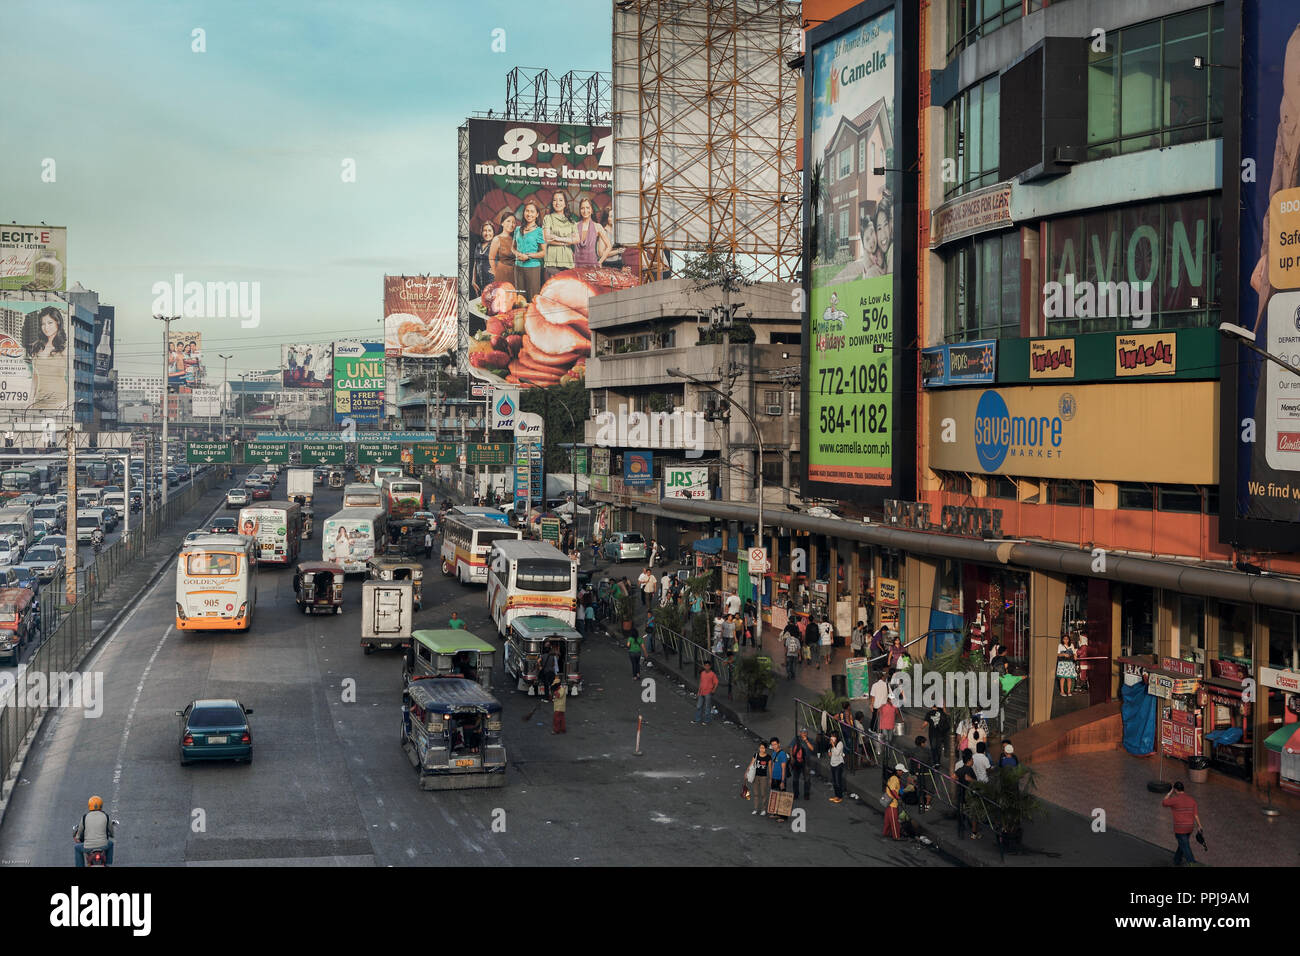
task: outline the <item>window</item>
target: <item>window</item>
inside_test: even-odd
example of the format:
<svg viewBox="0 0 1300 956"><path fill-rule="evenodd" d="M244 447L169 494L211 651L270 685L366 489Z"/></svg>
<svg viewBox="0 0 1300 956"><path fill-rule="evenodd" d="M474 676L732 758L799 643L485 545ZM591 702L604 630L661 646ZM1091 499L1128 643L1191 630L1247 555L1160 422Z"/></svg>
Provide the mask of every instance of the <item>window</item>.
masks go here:
<svg viewBox="0 0 1300 956"><path fill-rule="evenodd" d="M853 151L851 146L840 151L839 156L839 173L837 178L842 179L852 175L853 171Z"/></svg>
<svg viewBox="0 0 1300 956"><path fill-rule="evenodd" d="M1052 481L1048 483L1048 503L1054 505L1092 507L1093 501L1093 489L1091 481L1070 481Z"/></svg>
<svg viewBox="0 0 1300 956"><path fill-rule="evenodd" d="M1006 476L994 475L987 478L987 496L993 498L1015 500L1017 496L1017 486L1014 480Z"/></svg>
<svg viewBox="0 0 1300 956"><path fill-rule="evenodd" d="M542 559L520 559L516 571L516 583L519 588L534 591L566 591L570 589L573 581L573 565L566 561Z"/></svg>
<svg viewBox="0 0 1300 956"><path fill-rule="evenodd" d="M1020 18L1025 0L947 0L948 46L948 59L950 60L967 47L981 38ZM1028 0L1032 11L1041 8L1042 0Z"/></svg>
<svg viewBox="0 0 1300 956"><path fill-rule="evenodd" d="M846 209L839 212L839 227L838 234L840 241L847 244L849 233L849 211Z"/></svg>
<svg viewBox="0 0 1300 956"><path fill-rule="evenodd" d="M947 337L948 342L1020 336L1020 234L1015 230L998 235L977 237L955 243L945 259L945 314L947 318Z"/></svg>
<svg viewBox="0 0 1300 956"><path fill-rule="evenodd" d="M964 473L940 472L941 488L943 492L969 496L972 492L972 483L970 477Z"/></svg>
<svg viewBox="0 0 1300 956"><path fill-rule="evenodd" d="M1088 155L1090 159L1222 137L1222 69L1210 66L1197 70L1192 63L1198 55L1208 63L1223 62L1223 4L1218 4L1124 28L1107 37L1105 50L1089 49L1088 82Z"/></svg>
<svg viewBox="0 0 1300 956"><path fill-rule="evenodd" d="M994 76L962 93L945 107L945 156L957 159L956 182L945 183L945 199L998 181L999 145L999 77Z"/></svg>
<svg viewBox="0 0 1300 956"><path fill-rule="evenodd" d="M858 166L860 171L867 172L868 170L866 163L867 140L863 139L859 141L858 154ZM874 145L873 143L872 148L872 162L874 167Z"/></svg>
<svg viewBox="0 0 1300 956"><path fill-rule="evenodd" d="M1272 668L1300 670L1300 627L1296 627L1300 620L1297 615L1282 611L1268 610L1269 637L1268 666Z"/></svg>
<svg viewBox="0 0 1300 956"><path fill-rule="evenodd" d="M1202 510L1202 504L1200 490L1193 486L1160 486L1158 494L1158 510L1168 512L1177 512L1199 514Z"/></svg>
<svg viewBox="0 0 1300 956"><path fill-rule="evenodd" d="M1118 484L1118 505L1119 509L1140 510L1151 510L1154 506L1154 495L1152 487L1144 484Z"/></svg>

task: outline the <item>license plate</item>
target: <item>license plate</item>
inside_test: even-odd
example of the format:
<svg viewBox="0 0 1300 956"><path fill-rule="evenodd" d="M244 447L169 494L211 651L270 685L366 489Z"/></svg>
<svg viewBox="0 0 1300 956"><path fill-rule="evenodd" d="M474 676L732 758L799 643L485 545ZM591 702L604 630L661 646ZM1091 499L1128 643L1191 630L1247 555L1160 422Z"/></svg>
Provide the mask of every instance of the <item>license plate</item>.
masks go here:
<svg viewBox="0 0 1300 956"><path fill-rule="evenodd" d="M472 759L459 759L454 762L457 767L470 767L475 765L476 761Z"/></svg>
<svg viewBox="0 0 1300 956"><path fill-rule="evenodd" d="M219 744L223 745L228 743L228 736L224 735L219 736L209 736L207 739L207 743L212 744Z"/></svg>

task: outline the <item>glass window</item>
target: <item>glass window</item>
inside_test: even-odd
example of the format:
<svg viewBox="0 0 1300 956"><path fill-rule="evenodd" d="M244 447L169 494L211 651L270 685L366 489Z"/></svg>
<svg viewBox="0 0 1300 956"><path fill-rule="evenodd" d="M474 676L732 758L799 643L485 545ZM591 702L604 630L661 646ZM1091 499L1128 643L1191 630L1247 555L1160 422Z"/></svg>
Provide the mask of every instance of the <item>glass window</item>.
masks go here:
<svg viewBox="0 0 1300 956"><path fill-rule="evenodd" d="M987 477L987 496L993 498L1015 500L1017 489L1015 481L1011 478L999 475Z"/></svg>
<svg viewBox="0 0 1300 956"><path fill-rule="evenodd" d="M853 171L853 152L851 147L839 151L839 178L845 178L851 175Z"/></svg>
<svg viewBox="0 0 1300 956"><path fill-rule="evenodd" d="M948 318L946 338L950 341L966 341L1019 336L1020 330L1020 235L1013 231L999 235L976 237L953 244L945 260L945 304Z"/></svg>
<svg viewBox="0 0 1300 956"><path fill-rule="evenodd" d="M1300 629L1296 626L1300 619L1295 614L1271 609L1268 613L1269 641L1268 664L1270 668L1300 670Z"/></svg>
<svg viewBox="0 0 1300 956"><path fill-rule="evenodd" d="M945 109L945 133L946 155L957 160L957 173L955 181L945 183L945 199L997 181L999 149L999 78L994 76L970 88L952 101Z"/></svg>
<svg viewBox="0 0 1300 956"><path fill-rule="evenodd" d="M1177 656L1185 660L1194 660L1199 664L1205 664L1205 633L1204 629L1205 603L1203 598L1184 596L1179 597L1177 608L1178 612L1177 628L1178 642Z"/></svg>
<svg viewBox="0 0 1300 956"><path fill-rule="evenodd" d="M1201 513L1202 509L1201 495L1199 489L1193 486L1161 486L1159 490L1158 503L1158 510L1168 512Z"/></svg>
<svg viewBox="0 0 1300 956"><path fill-rule="evenodd" d="M1248 661L1252 658L1253 607L1249 605L1219 602L1219 629L1217 658L1222 659L1230 658L1241 662Z"/></svg>
<svg viewBox="0 0 1300 956"><path fill-rule="evenodd" d="M1122 509L1139 510L1151 510L1154 505L1153 487L1142 484L1119 484L1118 489L1118 507Z"/></svg>

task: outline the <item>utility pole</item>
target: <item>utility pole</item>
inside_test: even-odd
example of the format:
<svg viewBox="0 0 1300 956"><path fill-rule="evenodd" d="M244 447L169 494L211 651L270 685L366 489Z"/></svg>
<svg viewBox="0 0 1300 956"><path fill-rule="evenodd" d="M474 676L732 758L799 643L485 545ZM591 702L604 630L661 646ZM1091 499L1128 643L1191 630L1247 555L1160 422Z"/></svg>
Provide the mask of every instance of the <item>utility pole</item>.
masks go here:
<svg viewBox="0 0 1300 956"><path fill-rule="evenodd" d="M222 422L221 435L223 442L227 440L226 415L226 407L229 400L228 369L228 360L234 356L219 353L217 356L223 360L223 383L221 413Z"/></svg>
<svg viewBox="0 0 1300 956"><path fill-rule="evenodd" d="M68 517L67 526L72 532L67 535L68 541L65 564L65 603L70 606L76 603L78 591L78 554L76 530L77 526L76 437L75 427L70 423L66 433L67 453L68 504L67 509Z"/></svg>
<svg viewBox="0 0 1300 956"><path fill-rule="evenodd" d="M163 373L161 399L162 421L161 480L161 502L164 506L168 500L167 464L169 437L168 429L169 417L168 399L169 395L169 333L170 323L179 316L158 316L153 317L163 323Z"/></svg>

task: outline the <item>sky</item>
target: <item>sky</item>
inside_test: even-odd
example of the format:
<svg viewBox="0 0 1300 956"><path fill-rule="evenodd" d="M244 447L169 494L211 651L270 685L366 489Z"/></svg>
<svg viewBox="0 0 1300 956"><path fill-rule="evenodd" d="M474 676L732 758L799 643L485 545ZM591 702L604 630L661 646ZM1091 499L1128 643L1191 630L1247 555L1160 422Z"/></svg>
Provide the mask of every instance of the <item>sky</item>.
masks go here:
<svg viewBox="0 0 1300 956"><path fill-rule="evenodd" d="M242 0L3 0L0 66L4 150L0 150L0 221L68 227L68 285L79 282L116 308L116 367L124 374L162 373L162 325L151 318L157 282L259 282L260 324L246 329L237 316L190 321L203 334L209 382L222 373L218 352L230 354L229 375L278 366L280 343L324 341L381 332L383 274L456 274L457 129L473 110L503 109L508 71L515 67L545 67L555 73L611 69L610 0L565 0L547 5L511 0L395 0L246 2ZM347 161L354 163L356 181L344 182ZM54 182L41 180L53 159Z"/></svg>

